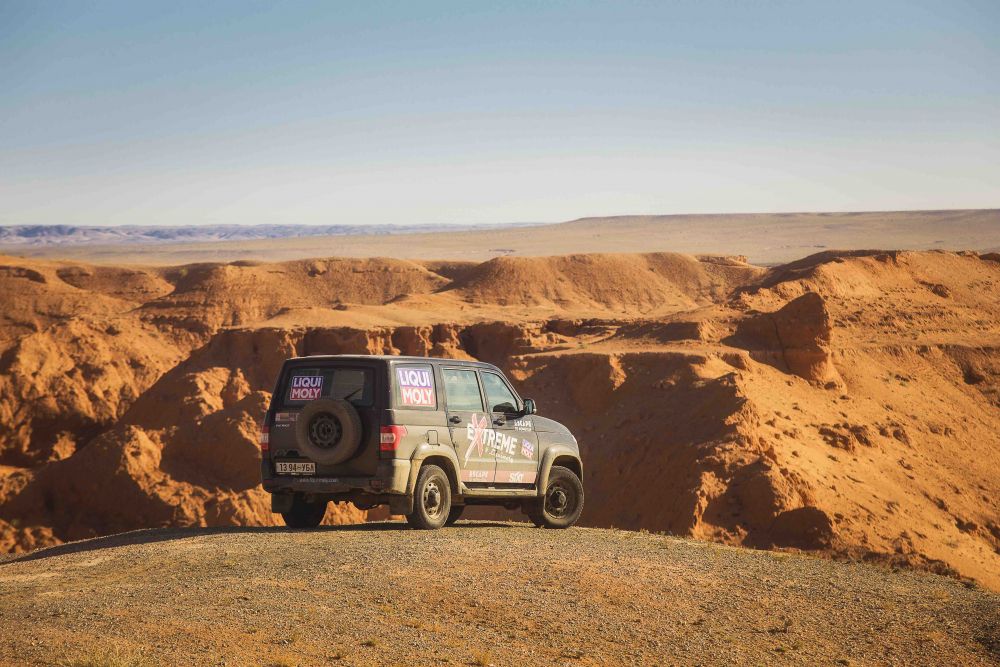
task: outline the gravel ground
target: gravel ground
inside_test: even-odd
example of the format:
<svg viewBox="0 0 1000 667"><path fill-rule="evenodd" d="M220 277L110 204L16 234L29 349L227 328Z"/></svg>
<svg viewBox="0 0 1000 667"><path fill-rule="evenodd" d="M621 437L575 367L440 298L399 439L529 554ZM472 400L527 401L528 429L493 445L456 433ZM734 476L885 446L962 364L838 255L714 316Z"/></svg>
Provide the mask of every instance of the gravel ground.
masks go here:
<svg viewBox="0 0 1000 667"><path fill-rule="evenodd" d="M55 547L0 563L0 664L130 665L183 664L244 665L372 665L669 664L968 665L1000 663L1000 596L944 577L781 553L752 551L652 534L594 529L547 531L516 524L465 522L438 532L419 532L391 523L297 531L270 528L146 530Z"/></svg>

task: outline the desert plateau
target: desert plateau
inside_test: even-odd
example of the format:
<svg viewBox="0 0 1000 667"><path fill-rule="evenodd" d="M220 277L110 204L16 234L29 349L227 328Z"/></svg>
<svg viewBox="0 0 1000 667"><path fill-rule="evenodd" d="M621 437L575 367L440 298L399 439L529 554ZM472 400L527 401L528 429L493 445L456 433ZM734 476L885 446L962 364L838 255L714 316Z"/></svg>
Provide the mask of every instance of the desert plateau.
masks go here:
<svg viewBox="0 0 1000 667"><path fill-rule="evenodd" d="M335 235L322 226L226 226L202 229L179 226L108 228L30 226L0 230L0 253L40 258L63 259L114 265L121 264L168 265L210 261L270 261L306 259L325 255L356 258L385 257L400 259L482 261L501 256L544 256L615 251L629 253L665 250L687 254L743 255L758 266L785 263L828 249L906 248L916 250L951 250L1000 251L1000 209L907 211L594 216L554 224L451 226L387 226L377 231L361 226L334 226Z"/></svg>
<svg viewBox="0 0 1000 667"><path fill-rule="evenodd" d="M632 531L580 528L563 531L538 530L526 524L466 521L435 532L409 530L404 523L375 523L300 531L270 528L150 529L54 547L0 565L0 627L15 627L20 618L31 621L0 644L0 664L147 666L159 664L292 665L569 665L942 665L983 666L995 664L999 638L996 623L996 594L947 578L909 570L894 571L785 553L746 550L696 540Z"/></svg>
<svg viewBox="0 0 1000 667"><path fill-rule="evenodd" d="M570 426L580 439L588 494L582 525L687 537L734 546L801 551L830 558L873 562L949 575L995 591L1000 590L1000 477L996 467L1000 422L1000 257L996 253L874 250L824 252L765 269L739 256L605 253L470 261L330 258L275 262L236 261L168 266L114 266L7 256L0 260L0 549L11 554L132 530L160 527L272 526L277 522L259 485L258 426L280 363L292 355L349 353L407 354L482 359L500 365L542 412ZM386 518L384 513L332 505L325 523L342 524Z"/></svg>

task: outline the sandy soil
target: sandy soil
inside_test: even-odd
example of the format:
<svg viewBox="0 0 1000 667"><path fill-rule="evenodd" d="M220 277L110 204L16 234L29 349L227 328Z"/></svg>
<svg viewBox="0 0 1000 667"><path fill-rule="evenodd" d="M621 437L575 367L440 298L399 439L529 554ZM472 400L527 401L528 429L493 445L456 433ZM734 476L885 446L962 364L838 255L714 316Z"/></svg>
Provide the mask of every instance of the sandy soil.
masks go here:
<svg viewBox="0 0 1000 667"><path fill-rule="evenodd" d="M0 264L0 551L18 551L140 528L176 526L268 526L276 521L259 486L257 428L279 366L288 356L321 353L399 353L481 359L499 364L542 412L571 426L582 444L588 500L583 525L661 531L733 545L812 552L823 556L877 561L965 577L1000 591L1000 479L995 462L1000 440L1000 256L973 252L827 252L766 270L732 258L655 253L496 258L482 263L380 259L316 259L278 263L241 262L159 267L127 267L7 258ZM327 512L328 523L363 522L367 513L340 506Z"/></svg>
<svg viewBox="0 0 1000 667"><path fill-rule="evenodd" d="M447 232L397 235L341 236L237 242L175 243L160 245L120 245L26 248L0 246L0 253L117 264L127 263L164 265L210 261L258 260L271 262L325 256L482 261L504 255L539 256L603 252L666 252L743 255L756 265L788 262L822 250L888 248L919 250L974 250L986 252L1000 250L1000 210L892 212L624 216L605 218L590 218L524 229Z"/></svg>
<svg viewBox="0 0 1000 667"><path fill-rule="evenodd" d="M988 665L1000 658L1000 596L946 578L870 566L837 563L794 555L751 551L644 533L587 529L549 531L513 525L462 522L454 528L427 534L389 523L294 533L283 529L150 530L48 549L0 565L0 664L136 665L181 664L246 665L392 665L399 664L508 665L802 664L855 665Z"/></svg>

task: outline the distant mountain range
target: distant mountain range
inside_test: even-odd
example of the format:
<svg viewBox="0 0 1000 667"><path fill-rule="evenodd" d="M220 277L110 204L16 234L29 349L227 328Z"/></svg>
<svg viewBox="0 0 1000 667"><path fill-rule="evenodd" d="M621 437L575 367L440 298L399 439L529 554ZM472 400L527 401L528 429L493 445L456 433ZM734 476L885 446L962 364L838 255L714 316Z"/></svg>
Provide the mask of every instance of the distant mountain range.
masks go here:
<svg viewBox="0 0 1000 667"><path fill-rule="evenodd" d="M168 243L191 243L327 236L389 235L426 232L462 231L530 226L536 223L510 223L487 225L476 224L384 225L288 225L240 225L236 224L218 225L156 226L131 225L127 226L26 225L0 226L0 246L38 247L43 246Z"/></svg>

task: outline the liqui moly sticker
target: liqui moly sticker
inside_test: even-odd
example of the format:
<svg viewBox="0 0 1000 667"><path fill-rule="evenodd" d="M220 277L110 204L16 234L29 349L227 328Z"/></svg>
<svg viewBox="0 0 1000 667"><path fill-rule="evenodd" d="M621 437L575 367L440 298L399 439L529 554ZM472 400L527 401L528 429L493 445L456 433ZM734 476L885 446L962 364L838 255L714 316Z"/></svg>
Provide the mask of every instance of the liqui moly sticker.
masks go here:
<svg viewBox="0 0 1000 667"><path fill-rule="evenodd" d="M530 459L534 457L534 444L530 441L522 438L521 447L521 453L523 457Z"/></svg>
<svg viewBox="0 0 1000 667"><path fill-rule="evenodd" d="M291 385L289 391L288 400L293 401L302 401L319 399L322 394L324 380L323 376L315 375L311 376L293 376L291 379Z"/></svg>
<svg viewBox="0 0 1000 667"><path fill-rule="evenodd" d="M435 407L435 402L433 373L430 366L402 366L396 368L397 382L400 393L400 398L402 406L419 407Z"/></svg>

